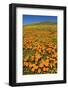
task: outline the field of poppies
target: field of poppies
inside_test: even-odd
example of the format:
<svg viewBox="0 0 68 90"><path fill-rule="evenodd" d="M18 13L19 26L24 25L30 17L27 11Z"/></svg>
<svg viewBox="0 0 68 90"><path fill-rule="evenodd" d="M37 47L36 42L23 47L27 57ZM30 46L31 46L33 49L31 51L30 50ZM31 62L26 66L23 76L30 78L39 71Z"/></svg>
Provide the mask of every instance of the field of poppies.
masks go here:
<svg viewBox="0 0 68 90"><path fill-rule="evenodd" d="M38 74L50 74L57 73L57 24L55 23L43 22L39 22L41 23L36 23L28 25L24 25L23 30L23 38L22 36L23 40L23 46L22 44L23 48L23 59L22 61L23 65L22 69L23 67L23 75Z"/></svg>

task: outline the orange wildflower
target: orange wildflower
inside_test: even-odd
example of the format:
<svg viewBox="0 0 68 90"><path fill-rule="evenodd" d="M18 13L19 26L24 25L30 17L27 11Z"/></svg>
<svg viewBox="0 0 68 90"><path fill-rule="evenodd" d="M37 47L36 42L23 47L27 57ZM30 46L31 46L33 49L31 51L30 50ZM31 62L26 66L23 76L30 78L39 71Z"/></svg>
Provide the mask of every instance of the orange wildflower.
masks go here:
<svg viewBox="0 0 68 90"><path fill-rule="evenodd" d="M36 70L33 68L30 70L33 72Z"/></svg>
<svg viewBox="0 0 68 90"><path fill-rule="evenodd" d="M33 65L30 63L29 64L29 68L32 68Z"/></svg>
<svg viewBox="0 0 68 90"><path fill-rule="evenodd" d="M38 73L42 72L41 71L40 67L38 70Z"/></svg>
<svg viewBox="0 0 68 90"><path fill-rule="evenodd" d="M55 53L51 56L54 58L57 58L57 53Z"/></svg>
<svg viewBox="0 0 68 90"><path fill-rule="evenodd" d="M46 50L49 54L51 52L52 48L47 48Z"/></svg>
<svg viewBox="0 0 68 90"><path fill-rule="evenodd" d="M41 68L44 66L42 63L38 66Z"/></svg>
<svg viewBox="0 0 68 90"><path fill-rule="evenodd" d="M46 68L44 66L43 71L46 71Z"/></svg>
<svg viewBox="0 0 68 90"><path fill-rule="evenodd" d="M35 54L36 61L38 61L41 57L42 56L38 53Z"/></svg>
<svg viewBox="0 0 68 90"><path fill-rule="evenodd" d="M43 67L43 71L45 72L48 71L49 68L47 68Z"/></svg>
<svg viewBox="0 0 68 90"><path fill-rule="evenodd" d="M41 60L42 64L45 64L45 61L43 59Z"/></svg>
<svg viewBox="0 0 68 90"><path fill-rule="evenodd" d="M46 70L47 72L49 68L46 68Z"/></svg>
<svg viewBox="0 0 68 90"><path fill-rule="evenodd" d="M35 65L37 64L32 64L33 67L37 66Z"/></svg>
<svg viewBox="0 0 68 90"><path fill-rule="evenodd" d="M26 61L25 66L28 67L28 62L27 63Z"/></svg>
<svg viewBox="0 0 68 90"><path fill-rule="evenodd" d="M49 65L49 60L47 58L45 61L45 66L48 67Z"/></svg>
<svg viewBox="0 0 68 90"><path fill-rule="evenodd" d="M38 68L37 64L35 67L34 65L34 69L38 69Z"/></svg>
<svg viewBox="0 0 68 90"><path fill-rule="evenodd" d="M31 61L34 61L34 58L36 57L32 56L31 59Z"/></svg>

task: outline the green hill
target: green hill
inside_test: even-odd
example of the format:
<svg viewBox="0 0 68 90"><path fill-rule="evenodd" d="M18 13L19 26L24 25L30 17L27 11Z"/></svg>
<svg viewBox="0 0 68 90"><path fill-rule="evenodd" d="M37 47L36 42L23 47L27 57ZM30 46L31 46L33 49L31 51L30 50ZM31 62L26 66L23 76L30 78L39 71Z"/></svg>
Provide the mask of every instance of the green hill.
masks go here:
<svg viewBox="0 0 68 90"><path fill-rule="evenodd" d="M52 30L56 31L57 27L57 23L51 22L37 22L39 23L34 23L26 25L24 25L24 28L32 29L33 30L37 29L38 30L47 30L52 31L50 30L54 31Z"/></svg>

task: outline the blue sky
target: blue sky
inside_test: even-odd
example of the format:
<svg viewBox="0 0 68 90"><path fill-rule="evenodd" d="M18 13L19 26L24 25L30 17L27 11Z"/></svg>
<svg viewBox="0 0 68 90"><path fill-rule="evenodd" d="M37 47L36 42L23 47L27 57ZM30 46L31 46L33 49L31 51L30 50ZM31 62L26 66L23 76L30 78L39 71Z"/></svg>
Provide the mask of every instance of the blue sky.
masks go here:
<svg viewBox="0 0 68 90"><path fill-rule="evenodd" d="M23 15L23 20L21 21L25 24L24 25L33 23L42 22L57 22L57 16L44 16L32 15Z"/></svg>

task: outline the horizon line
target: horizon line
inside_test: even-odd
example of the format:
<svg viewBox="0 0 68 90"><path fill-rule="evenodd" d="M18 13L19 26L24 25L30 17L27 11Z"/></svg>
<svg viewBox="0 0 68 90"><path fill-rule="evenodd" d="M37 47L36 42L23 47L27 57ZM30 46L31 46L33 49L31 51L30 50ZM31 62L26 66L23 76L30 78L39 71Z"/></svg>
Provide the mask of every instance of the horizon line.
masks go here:
<svg viewBox="0 0 68 90"><path fill-rule="evenodd" d="M54 21L43 21L45 22L41 21L43 22L34 22L26 24L22 24L25 25L35 24L40 23L58 23Z"/></svg>

